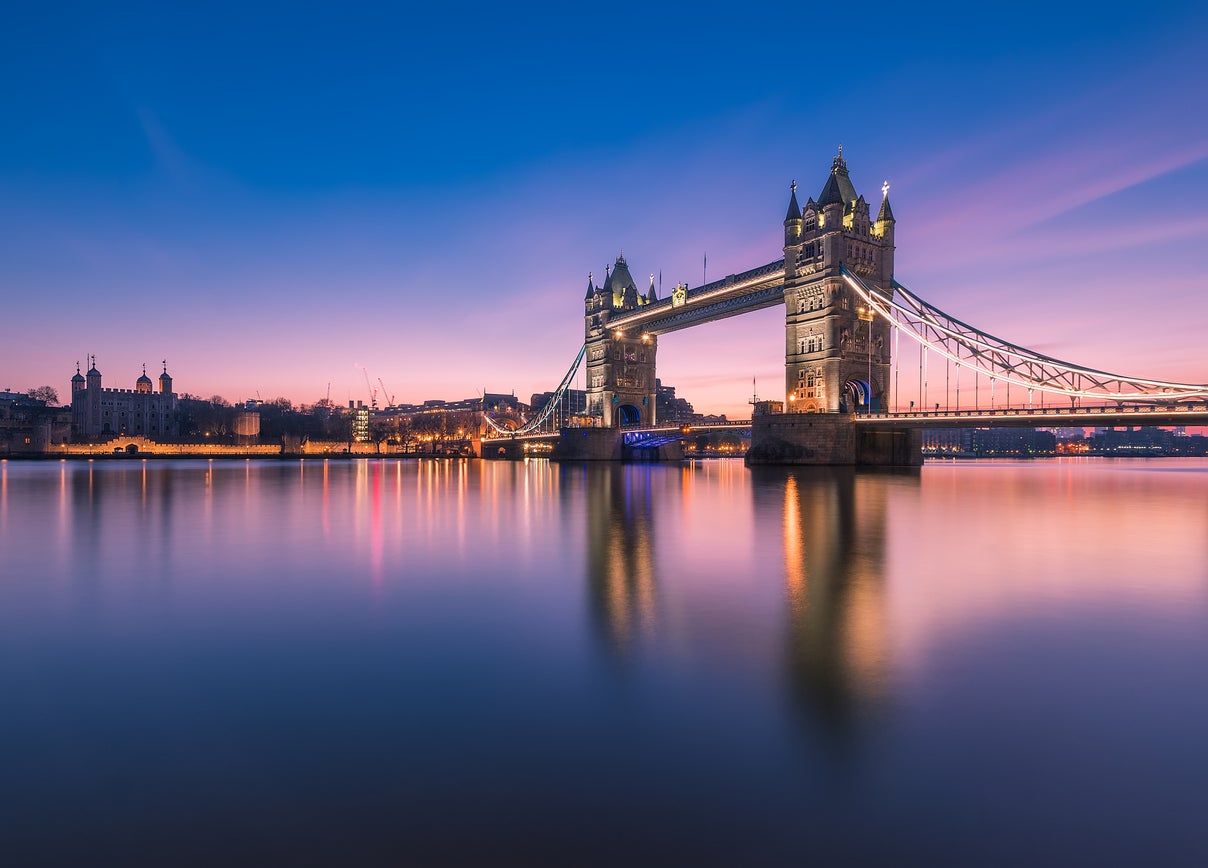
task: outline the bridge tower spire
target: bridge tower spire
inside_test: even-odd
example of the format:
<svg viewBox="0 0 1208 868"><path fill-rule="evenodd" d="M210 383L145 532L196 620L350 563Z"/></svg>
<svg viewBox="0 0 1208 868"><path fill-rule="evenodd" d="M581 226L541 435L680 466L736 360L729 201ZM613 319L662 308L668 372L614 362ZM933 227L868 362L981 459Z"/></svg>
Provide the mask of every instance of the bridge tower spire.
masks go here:
<svg viewBox="0 0 1208 868"><path fill-rule="evenodd" d="M794 218L795 189L785 223L786 409L790 412L864 413L886 409L890 364L890 325L867 311L842 278L841 271L845 267L888 298L892 297L894 234L895 221L888 204L887 186L876 221L870 219L869 203L855 190L840 148L816 202L809 198L798 220Z"/></svg>

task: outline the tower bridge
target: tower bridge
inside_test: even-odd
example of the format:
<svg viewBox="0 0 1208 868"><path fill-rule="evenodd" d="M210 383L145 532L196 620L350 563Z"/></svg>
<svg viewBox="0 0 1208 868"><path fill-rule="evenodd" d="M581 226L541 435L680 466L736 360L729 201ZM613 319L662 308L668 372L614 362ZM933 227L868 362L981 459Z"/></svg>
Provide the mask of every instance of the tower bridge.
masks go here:
<svg viewBox="0 0 1208 868"><path fill-rule="evenodd" d="M782 304L785 312L785 400L765 402L749 423L753 434L748 463L920 464L922 427L1097 425L1179 425L1208 423L1208 385L1183 384L1112 374L1049 357L983 332L934 307L894 279L895 220L885 183L875 217L869 202L854 189L841 147L818 196L799 203L795 181L791 186L781 259L694 288L678 283L668 296L659 299L652 274L648 288L640 293L622 253L598 286L590 274L584 299L584 343L554 396L541 414L513 433L486 419L502 435L516 437L535 432L545 422L585 362L587 410L594 434L578 431L561 439L570 456L586 457L583 442L607 444L586 452L608 458L618 454L622 429L636 442L661 443L676 429L657 420L655 371L659 335ZM897 400L902 338L920 347L920 395L904 411ZM934 357L945 366L945 394L931 411L923 379L924 360ZM948 383L952 370L956 376L956 406L951 403ZM963 371L966 403L960 402Z"/></svg>

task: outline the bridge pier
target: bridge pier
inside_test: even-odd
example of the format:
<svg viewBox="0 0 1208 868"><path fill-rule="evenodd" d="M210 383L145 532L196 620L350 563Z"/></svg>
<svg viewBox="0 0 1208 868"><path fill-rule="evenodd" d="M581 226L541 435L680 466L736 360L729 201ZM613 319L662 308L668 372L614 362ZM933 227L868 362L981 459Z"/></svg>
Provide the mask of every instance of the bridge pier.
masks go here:
<svg viewBox="0 0 1208 868"><path fill-rule="evenodd" d="M550 456L553 461L588 461L601 460L620 461L623 457L623 436L621 430L614 428L562 428L559 433L559 439Z"/></svg>
<svg viewBox="0 0 1208 868"><path fill-rule="evenodd" d="M525 457L524 442L516 440L500 440L479 441L476 451L477 455L486 460L503 460L522 461Z"/></svg>
<svg viewBox="0 0 1208 868"><path fill-rule="evenodd" d="M922 438L920 429L892 429L858 428L853 415L830 413L789 413L755 416L752 420L752 444L745 458L747 466L769 465L866 466L920 466L922 462Z"/></svg>
<svg viewBox="0 0 1208 868"><path fill-rule="evenodd" d="M858 425L856 433L856 464L863 466L909 467L918 467L923 464L922 443L922 430L918 428L875 428Z"/></svg>

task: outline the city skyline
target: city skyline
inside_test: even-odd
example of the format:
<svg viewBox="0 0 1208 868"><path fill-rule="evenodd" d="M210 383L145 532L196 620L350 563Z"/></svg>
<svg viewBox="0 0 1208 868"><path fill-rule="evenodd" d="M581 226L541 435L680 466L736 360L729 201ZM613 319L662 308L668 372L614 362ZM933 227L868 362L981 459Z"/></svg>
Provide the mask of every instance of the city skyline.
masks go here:
<svg viewBox="0 0 1208 868"><path fill-rule="evenodd" d="M817 195L840 142L858 192L874 203L886 178L897 221L897 279L956 317L1049 355L1127 375L1208 383L1208 365L1189 351L1208 325L1206 230L1200 197L1208 181L1208 122L1195 110L1195 88L1207 71L1194 37L1208 19L1194 4L1172 4L1120 31L1126 7L1016 8L1009 19L963 10L897 11L857 22L840 10L812 14L799 36L780 36L795 7L735 21L718 7L545 15L536 27L501 10L334 16L259 5L225 17L127 6L107 17L81 7L60 22L32 13L14 19L0 64L12 87L0 99L14 132L0 146L0 284L10 322L0 387L55 386L64 400L77 362L94 353L107 384L120 387L165 358L181 392L313 401L369 400L362 366L401 403L513 390L520 397L554 388L582 342L582 288L623 250L636 279L662 274L661 296L677 283L712 279L778 259L790 180L803 198ZM782 397L784 372L783 313L773 309L663 337L657 372L701 411L743 415L754 378L762 397Z"/></svg>

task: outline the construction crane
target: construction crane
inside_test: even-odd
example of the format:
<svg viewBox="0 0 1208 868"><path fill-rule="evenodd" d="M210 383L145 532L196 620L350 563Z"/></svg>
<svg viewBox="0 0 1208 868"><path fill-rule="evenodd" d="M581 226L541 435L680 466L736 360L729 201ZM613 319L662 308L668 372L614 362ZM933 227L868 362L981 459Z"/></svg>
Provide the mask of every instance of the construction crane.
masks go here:
<svg viewBox="0 0 1208 868"><path fill-rule="evenodd" d="M372 387L367 370L364 366L361 366L369 393L371 398L370 405L371 410L376 412L377 408L376 400L377 394L377 390Z"/></svg>
<svg viewBox="0 0 1208 868"><path fill-rule="evenodd" d="M393 407L395 404L395 396L389 393L381 378L379 376L378 381L383 395L388 401L388 406Z"/></svg>

